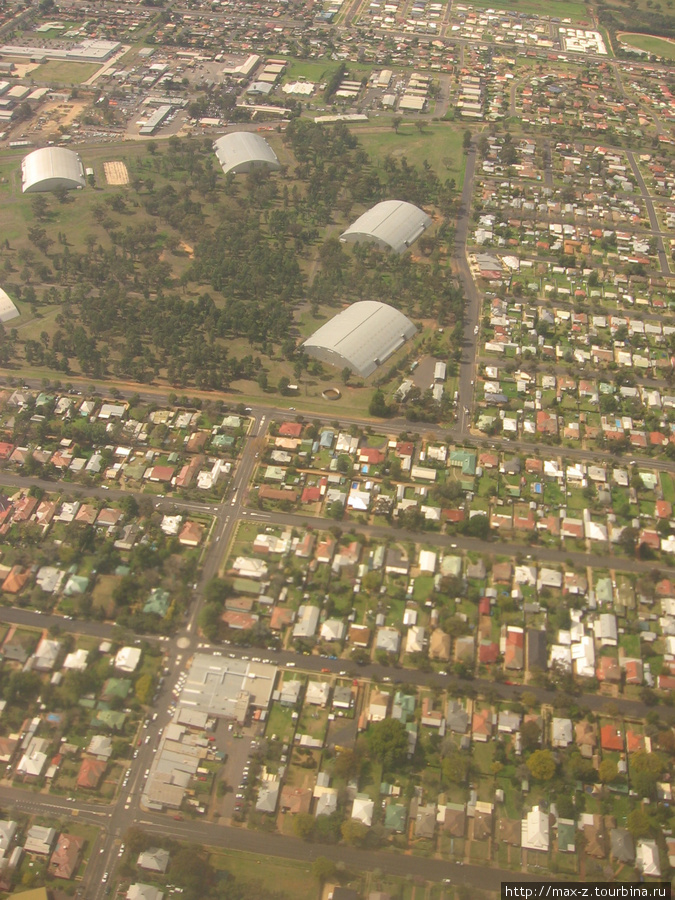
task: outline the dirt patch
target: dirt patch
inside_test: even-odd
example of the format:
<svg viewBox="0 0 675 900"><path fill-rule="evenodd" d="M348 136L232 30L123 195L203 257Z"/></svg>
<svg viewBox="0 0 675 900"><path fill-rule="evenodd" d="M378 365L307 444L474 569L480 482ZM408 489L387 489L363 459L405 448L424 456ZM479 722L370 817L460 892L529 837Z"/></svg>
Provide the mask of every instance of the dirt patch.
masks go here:
<svg viewBox="0 0 675 900"><path fill-rule="evenodd" d="M107 184L115 186L129 184L129 174L125 163L121 161L108 161L104 163L104 171Z"/></svg>
<svg viewBox="0 0 675 900"><path fill-rule="evenodd" d="M14 69L12 74L18 78L23 78L29 73L37 68L41 64L37 63L29 63L14 62Z"/></svg>
<svg viewBox="0 0 675 900"><path fill-rule="evenodd" d="M188 244L183 240L181 240L179 245L181 249L185 252L190 259L194 259L194 248Z"/></svg>

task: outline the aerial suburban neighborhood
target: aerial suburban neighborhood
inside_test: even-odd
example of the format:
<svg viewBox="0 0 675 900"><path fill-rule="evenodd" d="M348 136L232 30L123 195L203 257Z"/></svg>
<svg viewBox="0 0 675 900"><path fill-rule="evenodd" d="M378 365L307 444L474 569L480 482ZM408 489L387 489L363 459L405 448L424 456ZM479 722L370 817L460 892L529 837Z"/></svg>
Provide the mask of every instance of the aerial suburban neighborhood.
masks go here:
<svg viewBox="0 0 675 900"><path fill-rule="evenodd" d="M669 884L675 872L675 215L675 20L671 0L268 0L0 0L0 897L34 900L488 900L506 882Z"/></svg>

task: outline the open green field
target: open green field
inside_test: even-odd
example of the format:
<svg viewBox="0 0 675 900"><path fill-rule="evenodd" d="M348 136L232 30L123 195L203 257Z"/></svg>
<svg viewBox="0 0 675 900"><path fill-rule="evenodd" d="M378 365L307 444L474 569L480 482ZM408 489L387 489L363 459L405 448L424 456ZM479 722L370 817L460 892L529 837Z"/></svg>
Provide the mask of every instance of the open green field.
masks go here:
<svg viewBox="0 0 675 900"><path fill-rule="evenodd" d="M586 5L582 2L576 2L576 0L471 0L469 5L475 8L487 8L513 11L537 15L571 19L577 21L590 21L590 16Z"/></svg>
<svg viewBox="0 0 675 900"><path fill-rule="evenodd" d="M101 66L96 63L84 63L56 60L51 60L39 66L31 74L31 78L40 83L53 82L70 85L79 85L92 76Z"/></svg>
<svg viewBox="0 0 675 900"><path fill-rule="evenodd" d="M329 80L338 67L340 62L325 60L315 62L308 60L292 60L284 76L284 82L290 82L302 79L319 84Z"/></svg>
<svg viewBox="0 0 675 900"><path fill-rule="evenodd" d="M633 33L629 34L622 34L619 38L622 44L626 49L635 48L639 49L651 54L670 60L675 60L675 43L666 39L651 35L647 35Z"/></svg>
<svg viewBox="0 0 675 900"><path fill-rule="evenodd" d="M266 856L260 856L238 851L217 852L211 854L210 861L214 868L230 872L234 877L242 882L255 880L261 882L264 887L275 894L282 888L287 897L297 900L318 900L319 894L318 884L311 875L310 864Z"/></svg>
<svg viewBox="0 0 675 900"><path fill-rule="evenodd" d="M459 190L463 183L466 159L463 152L463 137L464 131L461 127L451 128L446 125L432 124L424 124L421 132L413 124L403 120L397 134L393 128L376 130L369 128L355 130L359 141L377 165L381 166L384 159L389 155L398 160L404 156L410 165L423 166L425 159L438 176L442 180L454 178Z"/></svg>

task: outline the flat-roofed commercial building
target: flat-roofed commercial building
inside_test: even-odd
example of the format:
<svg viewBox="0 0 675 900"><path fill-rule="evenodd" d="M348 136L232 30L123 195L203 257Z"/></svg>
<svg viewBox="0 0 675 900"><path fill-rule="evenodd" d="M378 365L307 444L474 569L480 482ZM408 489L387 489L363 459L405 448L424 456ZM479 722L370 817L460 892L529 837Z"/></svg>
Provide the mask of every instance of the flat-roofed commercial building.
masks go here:
<svg viewBox="0 0 675 900"><path fill-rule="evenodd" d="M269 706L277 673L277 667L269 664L251 662L238 659L225 659L197 653L194 658L192 665L187 674L186 682L178 700L179 706L220 718L231 718L243 723L250 709L266 710Z"/></svg>

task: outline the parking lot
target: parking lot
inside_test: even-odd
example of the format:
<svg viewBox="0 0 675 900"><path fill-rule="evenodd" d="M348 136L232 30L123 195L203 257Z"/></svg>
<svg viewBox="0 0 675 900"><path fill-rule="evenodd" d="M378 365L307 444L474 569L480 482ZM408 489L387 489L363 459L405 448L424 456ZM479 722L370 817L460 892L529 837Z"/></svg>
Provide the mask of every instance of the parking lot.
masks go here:
<svg viewBox="0 0 675 900"><path fill-rule="evenodd" d="M227 793L219 801L219 807L214 815L229 819L235 814L236 795L242 792L240 787L252 750L252 743L259 738L263 730L262 726L257 725L241 728L235 724L231 727L226 721L220 721L215 732L217 750L227 753L227 757L222 776L228 788ZM237 738L238 733L243 736Z"/></svg>

